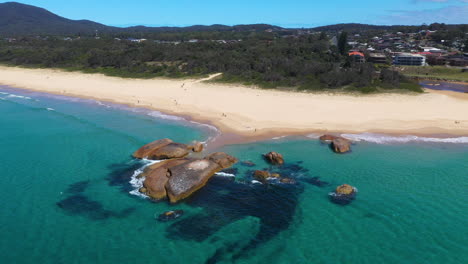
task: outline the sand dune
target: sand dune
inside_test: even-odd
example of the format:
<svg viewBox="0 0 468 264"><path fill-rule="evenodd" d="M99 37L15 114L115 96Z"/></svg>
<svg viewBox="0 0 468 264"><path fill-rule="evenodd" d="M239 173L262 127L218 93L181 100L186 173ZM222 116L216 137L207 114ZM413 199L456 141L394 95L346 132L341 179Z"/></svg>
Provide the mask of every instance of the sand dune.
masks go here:
<svg viewBox="0 0 468 264"><path fill-rule="evenodd" d="M87 74L46 69L30 69L7 67L1 66L0 71L0 84L21 88L80 97L92 98L143 107L153 108L166 113L189 116L195 120L214 124L224 131L253 137L314 132L340 132L355 133L366 132L408 134L437 134L468 135L468 98L462 94L447 92L427 92L420 95L386 94L372 95L338 95L322 93L303 93L257 89L238 85L227 85L206 83L201 80L186 80L155 79L147 80L109 77L99 74Z"/></svg>

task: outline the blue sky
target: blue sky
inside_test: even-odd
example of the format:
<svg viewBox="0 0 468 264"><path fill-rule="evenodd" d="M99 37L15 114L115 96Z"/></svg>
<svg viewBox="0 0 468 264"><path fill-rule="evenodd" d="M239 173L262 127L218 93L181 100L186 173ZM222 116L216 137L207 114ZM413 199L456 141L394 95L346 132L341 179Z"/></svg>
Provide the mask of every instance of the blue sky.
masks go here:
<svg viewBox="0 0 468 264"><path fill-rule="evenodd" d="M73 19L87 19L109 25L120 26L140 25L157 26L184 26L198 24L206 25L217 24L233 25L238 24L265 23L288 27L309 27L340 23L361 23L390 25L395 24L413 25L417 24L438 22L445 23L463 23L468 24L468 0L325 0L321 1L307 0L132 0L21 0L18 2L39 6L65 17Z"/></svg>

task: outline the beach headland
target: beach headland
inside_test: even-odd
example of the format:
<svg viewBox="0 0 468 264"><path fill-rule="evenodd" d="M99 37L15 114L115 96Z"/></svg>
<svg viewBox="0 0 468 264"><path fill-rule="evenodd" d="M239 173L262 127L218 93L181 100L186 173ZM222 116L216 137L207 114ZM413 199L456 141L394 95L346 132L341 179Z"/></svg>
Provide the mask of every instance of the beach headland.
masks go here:
<svg viewBox="0 0 468 264"><path fill-rule="evenodd" d="M305 135L311 133L377 133L401 135L406 134L426 136L442 135L461 136L468 136L468 98L464 94L447 91L434 91L426 89L424 94L384 94L362 95L319 93L306 93L259 89L252 87L202 82L210 78L196 80L192 79L126 79L105 76L101 74L89 74L51 69L30 69L0 66L0 84L18 88L76 97L87 98L139 107L154 109L172 115L183 116L195 121L213 125L223 132L217 143L247 142L287 135Z"/></svg>

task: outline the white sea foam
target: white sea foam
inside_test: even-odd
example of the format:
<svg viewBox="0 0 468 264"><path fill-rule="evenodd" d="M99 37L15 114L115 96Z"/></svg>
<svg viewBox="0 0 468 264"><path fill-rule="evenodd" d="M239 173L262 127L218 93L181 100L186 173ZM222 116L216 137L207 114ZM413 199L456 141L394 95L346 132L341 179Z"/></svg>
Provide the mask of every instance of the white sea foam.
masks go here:
<svg viewBox="0 0 468 264"><path fill-rule="evenodd" d="M216 173L215 174L215 175L225 177L237 177L233 174L222 172L218 172Z"/></svg>
<svg viewBox="0 0 468 264"><path fill-rule="evenodd" d="M363 141L375 143L380 144L401 143L416 142L424 142L445 143L468 143L468 137L439 138L429 137L422 137L411 135L394 136L378 134L370 133L364 133L360 134L342 134L343 137L353 141Z"/></svg>
<svg viewBox="0 0 468 264"><path fill-rule="evenodd" d="M143 183L145 179L144 177L137 177L144 171L146 167L150 166L156 163L161 162L161 160L154 161L145 159L141 161L145 164L143 166L136 170L134 172L131 178L130 182L129 182L134 189L128 193L130 193L130 194L144 198L148 198L149 197L144 194L140 193L139 190L142 186L143 188Z"/></svg>
<svg viewBox="0 0 468 264"><path fill-rule="evenodd" d="M167 120L178 121L185 121L185 118L177 116L164 114L158 111L152 111L147 114L147 115L158 118Z"/></svg>
<svg viewBox="0 0 468 264"><path fill-rule="evenodd" d="M271 139L276 140L282 139L288 136L277 136L279 137L274 137Z"/></svg>
<svg viewBox="0 0 468 264"><path fill-rule="evenodd" d="M96 101L98 100L95 101L98 105L102 106L106 106L104 107L109 108L112 107L108 105L103 103L100 101Z"/></svg>
<svg viewBox="0 0 468 264"><path fill-rule="evenodd" d="M55 111L55 109L51 108L45 108L49 111Z"/></svg>
<svg viewBox="0 0 468 264"><path fill-rule="evenodd" d="M7 95L10 93L0 92L0 94Z"/></svg>
<svg viewBox="0 0 468 264"><path fill-rule="evenodd" d="M8 94L7 98L8 97L13 98L18 98L22 99L31 100L32 98L25 96L18 95L14 94Z"/></svg>
<svg viewBox="0 0 468 264"><path fill-rule="evenodd" d="M321 134L311 133L312 134L308 134L307 137L313 139L320 139L318 138L322 135Z"/></svg>

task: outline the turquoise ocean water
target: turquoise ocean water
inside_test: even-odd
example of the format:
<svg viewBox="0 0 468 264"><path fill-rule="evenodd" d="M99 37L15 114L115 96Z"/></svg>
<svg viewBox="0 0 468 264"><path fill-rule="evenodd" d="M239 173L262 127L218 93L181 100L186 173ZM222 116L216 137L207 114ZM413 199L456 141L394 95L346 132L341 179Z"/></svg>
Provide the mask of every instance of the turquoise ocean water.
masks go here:
<svg viewBox="0 0 468 264"><path fill-rule="evenodd" d="M348 136L359 139L350 155L336 155L314 138L283 138L256 143L225 146L220 149L240 159L253 161L257 166L249 167L238 164L223 176L217 176L201 191L186 202L175 206L153 201L129 193L136 188L129 183L136 170L144 165L130 158L131 153L145 143L165 137L185 143L195 140L206 141L217 134L211 127L183 121L152 111L100 103L96 101L54 96L0 87L0 238L0 263L297 263L468 263L468 138L444 140L452 143L442 143L437 139L422 139L410 136L393 138L369 134ZM296 185L260 185L251 183L251 170L265 168L277 171L296 180ZM360 189L356 200L346 206L332 204L327 194L342 183L348 183ZM282 153L287 161L283 168L270 168L259 155L272 150ZM183 209L186 214L175 222L162 223L155 220L155 216L169 209Z"/></svg>

